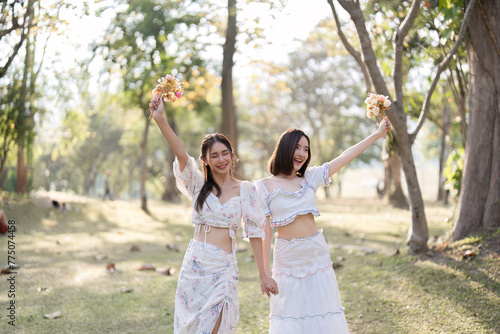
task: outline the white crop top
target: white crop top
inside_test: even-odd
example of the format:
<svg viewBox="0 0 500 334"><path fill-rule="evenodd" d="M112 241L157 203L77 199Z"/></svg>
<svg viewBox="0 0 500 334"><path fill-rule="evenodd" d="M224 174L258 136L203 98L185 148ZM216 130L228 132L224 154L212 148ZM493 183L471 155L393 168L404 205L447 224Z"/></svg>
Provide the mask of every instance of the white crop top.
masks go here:
<svg viewBox="0 0 500 334"><path fill-rule="evenodd" d="M315 193L320 185L328 186L330 184L329 169L329 164L326 163L321 166L311 167L307 169L304 175L304 179L301 183L301 189L294 192L287 192L280 188L272 190L270 193L261 179L255 182L256 187L261 199L264 203L265 214L271 217L271 227L279 227L287 225L295 220L298 215L305 215L311 212L315 217L320 215L316 205Z"/></svg>
<svg viewBox="0 0 500 334"><path fill-rule="evenodd" d="M205 181L203 173L199 169L196 160L189 155L188 162L181 173L177 159L174 160L173 168L176 179L177 186L181 192L193 201L192 225L195 226L204 224L217 227L228 228L235 231L238 229L240 221L243 228L243 238L265 238L265 233L263 228L265 224L265 215L262 203L253 184L248 181L243 181L240 186L240 194L229 199L226 203L222 204L217 196L211 192L207 197L200 214L195 209L196 200Z"/></svg>

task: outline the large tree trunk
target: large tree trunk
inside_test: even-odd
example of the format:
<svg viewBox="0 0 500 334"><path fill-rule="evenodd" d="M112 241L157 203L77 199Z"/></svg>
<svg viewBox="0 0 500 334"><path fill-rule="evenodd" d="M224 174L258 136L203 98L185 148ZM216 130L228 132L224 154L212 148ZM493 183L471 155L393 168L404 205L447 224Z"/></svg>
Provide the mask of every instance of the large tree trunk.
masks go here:
<svg viewBox="0 0 500 334"><path fill-rule="evenodd" d="M147 144L148 134L150 122L148 118L146 118L144 131L142 140L140 145L141 149L140 173L140 187L141 205L141 209L146 212L148 212L147 201L146 187L147 169Z"/></svg>
<svg viewBox="0 0 500 334"><path fill-rule="evenodd" d="M459 240L469 235L500 226L500 98L500 55L498 51L498 42L500 38L500 6L500 1L490 0L481 0L474 7L468 32L469 38L467 48L470 71L469 87L469 124L467 136L461 194L459 201L457 219L452 235L452 240ZM496 41L491 38L496 35Z"/></svg>
<svg viewBox="0 0 500 334"><path fill-rule="evenodd" d="M224 45L223 56L222 83L221 82L222 96L222 119L221 132L227 136L233 146L233 149L237 152L237 123L236 110L234 102L233 89L233 81L232 72L234 63L233 60L233 56L235 52L235 47L237 31L236 20L236 0L228 0L228 22L226 34L226 40Z"/></svg>

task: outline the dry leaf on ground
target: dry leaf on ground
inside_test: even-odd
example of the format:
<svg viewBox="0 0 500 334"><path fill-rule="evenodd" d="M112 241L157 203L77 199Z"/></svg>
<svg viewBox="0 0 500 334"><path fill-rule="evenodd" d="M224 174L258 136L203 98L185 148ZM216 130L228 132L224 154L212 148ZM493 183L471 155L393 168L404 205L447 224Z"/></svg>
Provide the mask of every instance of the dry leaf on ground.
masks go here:
<svg viewBox="0 0 500 334"><path fill-rule="evenodd" d="M149 270L155 270L155 267L150 263L144 263L138 270L142 271Z"/></svg>
<svg viewBox="0 0 500 334"><path fill-rule="evenodd" d="M62 315L61 311L58 311L54 312L50 314L44 314L44 317L48 319L53 319L61 317Z"/></svg>

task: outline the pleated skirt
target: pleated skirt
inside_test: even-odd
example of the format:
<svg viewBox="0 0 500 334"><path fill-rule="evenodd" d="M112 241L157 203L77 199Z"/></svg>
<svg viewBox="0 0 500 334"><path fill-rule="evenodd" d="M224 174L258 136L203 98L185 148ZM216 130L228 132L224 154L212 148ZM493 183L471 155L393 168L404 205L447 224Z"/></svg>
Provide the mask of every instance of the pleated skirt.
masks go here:
<svg viewBox="0 0 500 334"><path fill-rule="evenodd" d="M349 333L334 271L327 243L321 231L316 234L305 238L298 238L290 240L276 238L273 267L273 277L279 286L279 294L271 297L271 317L269 333L276 334L340 334Z"/></svg>
<svg viewBox="0 0 500 334"><path fill-rule="evenodd" d="M225 334L231 334L235 332L239 316L238 285L238 271L235 253L229 254L212 244L195 240L191 240L183 260L178 282L175 300L174 329L174 334L211 334L220 312L223 312L221 325L218 333Z"/></svg>

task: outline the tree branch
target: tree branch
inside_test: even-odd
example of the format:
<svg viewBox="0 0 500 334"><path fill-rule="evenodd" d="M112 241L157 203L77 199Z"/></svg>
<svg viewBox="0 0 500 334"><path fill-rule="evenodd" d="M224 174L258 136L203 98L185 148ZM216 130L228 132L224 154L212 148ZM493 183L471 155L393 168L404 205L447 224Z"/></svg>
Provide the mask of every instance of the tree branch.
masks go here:
<svg viewBox="0 0 500 334"><path fill-rule="evenodd" d="M393 74L392 74L394 86L395 94L395 99L398 101L404 101L403 90L403 77L402 73L403 53L404 48L403 43L409 31L414 24L415 20L418 15L420 7L420 0L413 0L410 10L400 27L395 33L393 42L394 54L394 60Z"/></svg>
<svg viewBox="0 0 500 334"><path fill-rule="evenodd" d="M414 131L410 135L410 142L413 143L418 133L422 127L428 113L431 98L439 80L441 74L448 65L451 60L453 56L457 51L459 46L460 45L465 34L466 29L470 20L472 10L477 0L471 0L468 5L467 9L465 13L457 39L453 47L443 61L439 64L436 69L436 73L434 77L423 104L421 113L419 117L417 126Z"/></svg>
<svg viewBox="0 0 500 334"><path fill-rule="evenodd" d="M333 13L337 28L338 34L344 46L349 53L355 60L362 71L364 78L367 92L371 91L372 84L371 83L371 79L369 75L368 70L362 59L361 54L349 43L342 30L341 22L339 21L337 13L332 0L327 0L327 1L331 8Z"/></svg>
<svg viewBox="0 0 500 334"><path fill-rule="evenodd" d="M376 91L380 94L389 95L389 92L383 76L377 65L377 62L375 54L372 48L370 37L365 24L365 20L358 0L338 0L339 4L349 13L358 33L362 50L362 59L368 69L373 84Z"/></svg>

